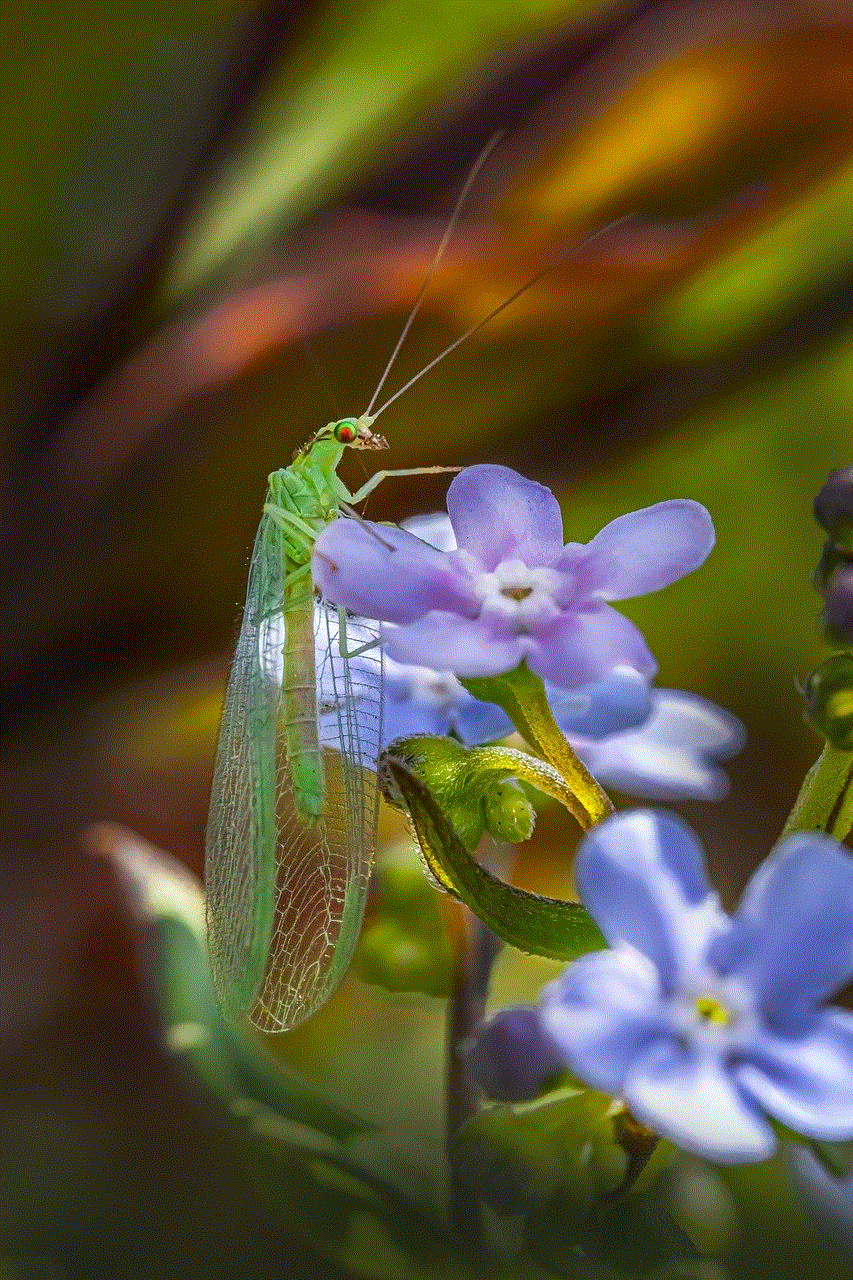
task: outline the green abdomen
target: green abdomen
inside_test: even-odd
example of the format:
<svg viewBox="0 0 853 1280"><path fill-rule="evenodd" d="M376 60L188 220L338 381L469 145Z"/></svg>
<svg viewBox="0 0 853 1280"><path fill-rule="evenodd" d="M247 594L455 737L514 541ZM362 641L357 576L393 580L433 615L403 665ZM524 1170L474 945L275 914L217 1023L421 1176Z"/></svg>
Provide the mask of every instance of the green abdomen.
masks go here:
<svg viewBox="0 0 853 1280"><path fill-rule="evenodd" d="M282 691L279 716L289 767L292 773L295 803L299 812L312 819L323 815L325 804L325 780L318 731L315 642L312 599L306 599L305 580L298 580L292 586L283 601L286 630Z"/></svg>

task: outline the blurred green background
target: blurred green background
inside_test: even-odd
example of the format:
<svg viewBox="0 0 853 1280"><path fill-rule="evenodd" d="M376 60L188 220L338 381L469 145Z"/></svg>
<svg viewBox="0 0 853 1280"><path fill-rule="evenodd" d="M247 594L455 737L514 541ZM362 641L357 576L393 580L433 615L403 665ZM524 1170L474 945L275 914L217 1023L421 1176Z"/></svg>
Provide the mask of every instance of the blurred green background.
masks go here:
<svg viewBox="0 0 853 1280"><path fill-rule="evenodd" d="M2 330L6 499L3 818L4 983L3 1260L11 1277L336 1274L285 1227L212 1105L171 1067L133 960L139 940L113 871L82 851L88 822L118 820L199 872L217 718L266 477L326 419L364 410L471 162L496 127L508 134L486 167L389 384L391 390L527 278L599 226L634 215L582 248L396 403L383 420L396 466L500 461L550 485L564 501L567 538L583 541L619 512L677 495L705 502L717 525L719 545L704 569L664 593L627 605L660 661L660 684L702 692L742 717L750 734L725 803L683 808L705 838L713 873L730 901L775 838L820 743L802 723L798 684L822 658L811 573L822 542L810 505L829 470L851 461L851 29L844 4L541 0L360 0L251 4L230 0L92 1L85 5L3 3ZM273 1044L274 1051L428 1160L441 1152L442 1003L391 999L349 977L319 1017ZM517 870L526 887L566 893L567 826L546 813ZM369 502L371 517L388 520L442 507L444 480L385 484ZM532 995L551 968L508 954L498 963L496 1001ZM780 1192L775 1256L797 1267L797 1210Z"/></svg>

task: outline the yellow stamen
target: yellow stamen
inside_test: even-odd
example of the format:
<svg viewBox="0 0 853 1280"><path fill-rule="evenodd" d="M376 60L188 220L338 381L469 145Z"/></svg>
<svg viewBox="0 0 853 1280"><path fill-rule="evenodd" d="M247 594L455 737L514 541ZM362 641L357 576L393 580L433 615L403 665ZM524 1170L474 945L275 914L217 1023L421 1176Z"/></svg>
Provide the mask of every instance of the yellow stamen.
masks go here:
<svg viewBox="0 0 853 1280"><path fill-rule="evenodd" d="M701 996L695 1000L694 1007L701 1018L705 1021L716 1025L725 1026L731 1024L733 1017L732 1013L718 1000L710 996Z"/></svg>

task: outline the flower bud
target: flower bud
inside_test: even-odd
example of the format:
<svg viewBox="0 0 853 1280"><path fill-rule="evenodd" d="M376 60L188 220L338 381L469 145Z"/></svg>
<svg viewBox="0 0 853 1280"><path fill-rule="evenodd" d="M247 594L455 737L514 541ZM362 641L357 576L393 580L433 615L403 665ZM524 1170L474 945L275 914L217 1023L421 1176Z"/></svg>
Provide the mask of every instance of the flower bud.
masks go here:
<svg viewBox="0 0 853 1280"><path fill-rule="evenodd" d="M542 1091L550 1080L566 1069L553 1043L541 1027L538 1010L529 1006L517 1006L501 1010L485 1022L475 1034L468 1058L469 1066L475 1082L492 1099L508 1102L522 1101L534 1097Z"/></svg>
<svg viewBox="0 0 853 1280"><path fill-rule="evenodd" d="M825 530L838 549L853 555L853 465L832 472L814 501L814 512L816 520Z"/></svg>
<svg viewBox="0 0 853 1280"><path fill-rule="evenodd" d="M805 719L821 733L834 748L844 751L853 751L853 654L841 653L831 658L809 677L805 690Z"/></svg>
<svg viewBox="0 0 853 1280"><path fill-rule="evenodd" d="M387 917L369 925L364 930L354 957L354 968L363 981L396 993L409 992L420 993L436 997L447 997L450 989L450 965L444 938L440 928L428 933L402 926L398 921Z"/></svg>
<svg viewBox="0 0 853 1280"><path fill-rule="evenodd" d="M853 560L839 565L831 575L827 583L824 596L826 627L830 641L853 646Z"/></svg>
<svg viewBox="0 0 853 1280"><path fill-rule="evenodd" d="M485 826L495 840L513 844L522 842L530 838L533 832L535 821L535 810L518 785L513 780L494 784L484 796Z"/></svg>
<svg viewBox="0 0 853 1280"><path fill-rule="evenodd" d="M467 849L472 852L479 843L486 828L495 839L517 844L532 834L535 815L533 808L515 782L510 780L511 766L496 767L493 755L478 748L469 748L452 739L418 735L394 741L389 748L390 752L424 783ZM385 782L385 798L397 807L404 807L392 784Z"/></svg>

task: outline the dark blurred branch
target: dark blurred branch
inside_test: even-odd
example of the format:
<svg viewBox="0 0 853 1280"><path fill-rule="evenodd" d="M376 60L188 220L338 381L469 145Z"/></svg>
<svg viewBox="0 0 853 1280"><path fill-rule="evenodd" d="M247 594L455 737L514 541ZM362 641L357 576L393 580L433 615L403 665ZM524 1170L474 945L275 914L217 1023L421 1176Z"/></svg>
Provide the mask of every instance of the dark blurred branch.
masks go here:
<svg viewBox="0 0 853 1280"><path fill-rule="evenodd" d="M147 239L141 244L102 306L86 316L65 335L61 350L56 353L56 368L52 381L22 432L22 471L54 432L128 351L134 339L136 319L169 256L176 236L210 177L240 129L246 113L281 54L304 9L303 0L292 0L287 4L272 0L240 24L222 71L223 86L209 120L209 128L187 161L172 199L156 221Z"/></svg>

